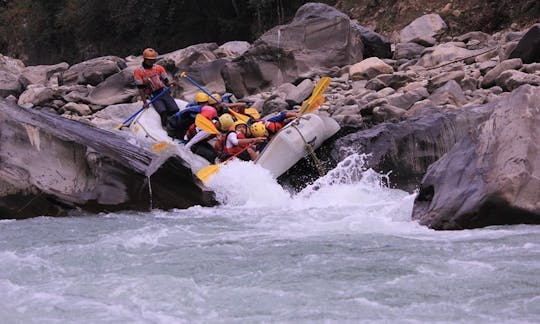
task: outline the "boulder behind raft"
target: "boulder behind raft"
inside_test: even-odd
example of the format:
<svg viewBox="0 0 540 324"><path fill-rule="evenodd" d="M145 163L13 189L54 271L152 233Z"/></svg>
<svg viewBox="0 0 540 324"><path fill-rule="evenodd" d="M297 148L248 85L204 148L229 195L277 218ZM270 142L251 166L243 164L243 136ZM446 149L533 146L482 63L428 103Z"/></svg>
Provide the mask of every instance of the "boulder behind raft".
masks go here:
<svg viewBox="0 0 540 324"><path fill-rule="evenodd" d="M50 216L61 216L74 209L91 212L108 212L128 209L135 210L185 208L195 205L211 206L216 203L213 196L193 175L187 163L177 156L169 153L157 154L127 142L128 138L119 131L107 131L45 112L24 108L0 99L0 218L25 218L43 215Z"/></svg>

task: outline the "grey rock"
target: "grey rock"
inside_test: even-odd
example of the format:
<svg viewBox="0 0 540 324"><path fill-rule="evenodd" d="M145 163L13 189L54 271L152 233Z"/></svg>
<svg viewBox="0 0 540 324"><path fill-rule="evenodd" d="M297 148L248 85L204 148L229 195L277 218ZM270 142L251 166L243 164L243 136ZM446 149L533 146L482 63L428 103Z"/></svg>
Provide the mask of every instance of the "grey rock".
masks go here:
<svg viewBox="0 0 540 324"><path fill-rule="evenodd" d="M67 111L75 113L80 116L84 116L92 114L92 111L88 105L84 104L77 103L71 102L69 102L63 106L64 110Z"/></svg>
<svg viewBox="0 0 540 324"><path fill-rule="evenodd" d="M488 88L495 85L495 81L498 76L503 72L507 70L514 70L518 69L522 67L522 61L518 58L514 58L516 59L511 59L500 62L497 66L489 71L484 77L481 84L483 88Z"/></svg>
<svg viewBox="0 0 540 324"><path fill-rule="evenodd" d="M24 69L21 74L19 81L23 87L27 87L31 84L46 85L48 80L56 73L66 71L69 67L68 63L63 62L55 65L47 65L29 66Z"/></svg>
<svg viewBox="0 0 540 324"><path fill-rule="evenodd" d="M242 97L258 91L264 90L285 82L292 82L301 78L310 78L314 75L325 73L334 67L339 67L362 60L363 47L361 33L354 28L352 23L348 16L327 5L320 3L308 3L299 8L294 19L288 24L278 26L268 31L255 41L248 51L225 66L222 73L228 88L238 97ZM336 73L341 70L337 68Z"/></svg>
<svg viewBox="0 0 540 324"><path fill-rule="evenodd" d="M287 103L291 106L291 105L300 104L309 97L313 90L315 86L315 84L309 79L304 79L301 83L296 86L294 91L288 94L286 98L285 98Z"/></svg>
<svg viewBox="0 0 540 324"><path fill-rule="evenodd" d="M100 83L110 76L119 72L126 67L126 63L123 59L113 56L107 56L103 57L100 57L79 63L72 66L67 70L61 74L60 83L64 85L79 84L85 84L96 85Z"/></svg>
<svg viewBox="0 0 540 324"><path fill-rule="evenodd" d="M394 59L399 60L404 59L408 60L416 58L418 58L421 54L425 48L424 46L414 43L397 43L396 46L394 53Z"/></svg>
<svg viewBox="0 0 540 324"><path fill-rule="evenodd" d="M105 81L100 83L98 86L91 90L87 98L88 103L105 106L125 102L129 102L138 94L138 90L136 89L133 77L133 71L136 67L129 67L109 77Z"/></svg>
<svg viewBox="0 0 540 324"><path fill-rule="evenodd" d="M525 84L535 85L536 86L540 85L540 76L529 74L522 72L514 70L509 70L500 74L494 82L506 91L511 91Z"/></svg>
<svg viewBox="0 0 540 324"><path fill-rule="evenodd" d="M404 109L387 104L380 106L374 108L372 113L375 121L380 122L382 122L392 120L398 120L405 114L406 110Z"/></svg>
<svg viewBox="0 0 540 324"><path fill-rule="evenodd" d="M0 164L0 202L1 218L23 218L39 216L62 216L69 211L80 210L94 213L127 210L149 211L153 208L167 209L176 208L187 208L194 205L211 206L216 204L212 193L208 191L192 173L186 162L176 155L165 152L158 154L152 152L149 147L133 146L122 133L104 130L48 113L22 108L0 99Z"/></svg>
<svg viewBox="0 0 540 324"><path fill-rule="evenodd" d="M509 55L510 58L520 58L523 62L527 64L535 62L540 62L540 24L536 24L531 27L519 41L519 42Z"/></svg>
<svg viewBox="0 0 540 324"><path fill-rule="evenodd" d="M435 112L427 115L407 119L398 123L383 123L368 129L349 134L339 139L335 143L332 155L337 161L343 160L354 152L360 154L371 154L367 160L366 168L371 168L378 172L388 173L392 171L389 176L392 184L399 188L410 191L414 190L420 182L428 167L452 148L454 144L467 134L470 130L478 125L479 121L487 119L486 112L469 109L457 110L446 113Z"/></svg>
<svg viewBox="0 0 540 324"><path fill-rule="evenodd" d="M453 105L459 107L464 105L467 101L464 93L459 84L454 80L450 80L443 86L434 91L428 99L436 105Z"/></svg>
<svg viewBox="0 0 540 324"><path fill-rule="evenodd" d="M540 190L540 134L538 126L540 122L540 112L537 108L540 101L540 92L537 87L523 86L506 96L485 106L493 111L488 120L474 125L469 136L462 137L458 143L439 160L430 166L422 181L419 193L414 204L413 217L421 223L435 229L452 230L483 227L492 225L515 224L540 224L540 208L538 197Z"/></svg>
<svg viewBox="0 0 540 324"><path fill-rule="evenodd" d="M465 71L449 71L451 72L442 73L433 78L429 80L428 89L431 92L445 84L449 81L452 80L459 82L464 79L465 75Z"/></svg>
<svg viewBox="0 0 540 324"><path fill-rule="evenodd" d="M433 37L437 35L443 31L447 28L446 24L442 18L437 14L429 14L420 17L416 19L408 25L403 29L401 31L399 35L400 42L404 43L411 42L428 37Z"/></svg>

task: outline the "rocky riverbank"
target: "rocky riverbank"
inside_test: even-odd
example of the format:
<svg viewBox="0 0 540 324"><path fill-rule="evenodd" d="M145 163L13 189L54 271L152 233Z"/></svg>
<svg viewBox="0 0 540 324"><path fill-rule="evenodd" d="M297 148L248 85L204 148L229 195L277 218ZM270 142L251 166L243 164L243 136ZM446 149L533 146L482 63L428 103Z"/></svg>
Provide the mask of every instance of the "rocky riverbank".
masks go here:
<svg viewBox="0 0 540 324"><path fill-rule="evenodd" d="M491 34L474 31L455 37L442 36L447 27L445 21L436 13L425 15L414 20L399 33L398 41L392 43L385 37L369 30L330 6L311 3L301 7L292 22L272 28L253 43L200 44L162 55L159 61L176 80L179 85L173 93L176 98L191 99L197 89L177 75L183 70L211 91L232 92L240 100L249 102L264 115L297 107L308 96L320 76L327 75L333 79L319 112L337 120L344 130L330 143L332 156L336 163L354 152L370 154L367 166L390 175L391 182L398 188L419 191L413 214L423 225L438 229L464 229L497 224L540 223L540 47L540 23L523 30L506 30ZM11 111L18 109L27 114L29 110L41 112L33 119L77 120L66 133L99 128L104 130L88 131L98 140L139 107L131 71L142 62L140 57L102 57L70 66L66 63L47 66L26 66L20 61L0 55L0 95L26 109L1 101L2 143L0 150L3 178L0 203L6 210L12 210L13 196L24 196L30 192L44 192L53 197L60 196L52 186L37 180L31 170L42 166L30 164L21 167L28 176L22 183L9 173L5 163L15 154L54 159L55 150L41 150L38 156L32 153L36 145L16 145L16 138L25 143L33 141L25 126L29 122L18 118L19 129L7 137L5 128L14 123ZM67 185L60 201L69 201L78 208L96 211L117 207L141 209L137 204L124 204L127 200L89 208L88 201L70 199L80 192ZM160 208L181 207L201 202L203 191L191 177L189 182L201 195L177 204L170 200ZM45 125L31 125L51 137L60 137L49 129L63 121ZM111 148L99 147L98 152L104 159L111 156ZM97 186L90 183L86 189L92 192ZM61 204L53 204L55 208L66 209ZM112 144L118 152L120 144Z"/></svg>

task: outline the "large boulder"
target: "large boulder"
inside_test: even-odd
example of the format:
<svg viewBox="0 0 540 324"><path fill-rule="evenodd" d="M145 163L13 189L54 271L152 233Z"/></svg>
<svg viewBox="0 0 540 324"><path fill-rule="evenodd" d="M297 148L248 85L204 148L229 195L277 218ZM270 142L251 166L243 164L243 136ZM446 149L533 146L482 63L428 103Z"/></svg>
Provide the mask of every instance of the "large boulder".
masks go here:
<svg viewBox="0 0 540 324"><path fill-rule="evenodd" d="M435 229L451 230L482 227L492 225L528 223L540 224L540 127L540 111L537 106L540 101L540 88L526 85L490 104L493 112L489 119L476 127L437 162L430 166L422 182L419 194L416 199L412 217L423 224Z"/></svg>
<svg viewBox="0 0 540 324"><path fill-rule="evenodd" d="M133 145L121 133L103 130L58 116L31 109L22 108L4 100L0 101L0 218L23 218L43 215L54 216L62 215L71 210L80 210L92 212L107 212L125 209L146 210L153 208L185 208L195 205L211 206L216 203L213 197L193 174L186 162L176 155L165 152L155 153L148 149Z"/></svg>
<svg viewBox="0 0 540 324"><path fill-rule="evenodd" d="M73 65L66 71L60 74L58 82L61 85L83 84L96 85L100 83L110 76L121 71L127 66L125 60L115 56L105 56L96 58Z"/></svg>
<svg viewBox="0 0 540 324"><path fill-rule="evenodd" d="M221 72L223 68L229 61L229 59L223 58L209 62L192 65L182 70L192 79L210 92L224 93L226 90L225 82L222 77ZM177 81L178 87L173 89L173 93L175 97L182 97L189 101L193 98L196 93L202 91L185 78L180 77Z"/></svg>
<svg viewBox="0 0 540 324"><path fill-rule="evenodd" d="M104 81L100 83L97 87L93 88L85 99L89 103L106 106L115 104L128 102L132 100L138 93L134 80L133 73L135 66L130 66L120 72L110 76Z"/></svg>
<svg viewBox="0 0 540 324"><path fill-rule="evenodd" d="M421 45L431 45L435 42L434 37L444 31L447 27L447 26L443 19L437 14L428 14L420 17L416 19L400 31L399 39L401 43L405 43L409 42L418 43ZM426 44L426 40L429 40L428 44Z"/></svg>
<svg viewBox="0 0 540 324"><path fill-rule="evenodd" d="M519 58L526 64L536 62L540 62L540 24L535 24L530 28L520 40L516 46L511 52L509 56L511 58Z"/></svg>
<svg viewBox="0 0 540 324"><path fill-rule="evenodd" d="M63 62L55 65L48 65L28 66L23 70L19 80L20 82L25 88L32 84L45 86L43 85L47 85L50 78L56 73L66 71L69 67L68 63Z"/></svg>
<svg viewBox="0 0 540 324"><path fill-rule="evenodd" d="M347 15L327 5L320 3L309 3L302 6L297 12L295 17L289 24L277 26L261 36L248 51L225 66L223 76L228 87L238 98L287 82L293 82L298 79L311 77L315 74L328 72L332 67L348 65L363 60L363 46L361 34Z"/></svg>
<svg viewBox="0 0 540 324"><path fill-rule="evenodd" d="M23 62L17 59L14 59L0 54L0 97L7 97L10 95L18 96L22 92L23 88L19 80L21 74L25 67Z"/></svg>
<svg viewBox="0 0 540 324"><path fill-rule="evenodd" d="M489 114L488 110L479 108L473 109L454 110L450 112L441 113L432 107L433 112L423 116L410 118L398 123L383 123L369 129L352 133L337 140L332 153L335 160L340 161L348 157L351 153L368 154L367 161L367 166L377 171L385 173L391 172L389 176L391 183L397 187L411 192L417 187L429 166L451 149L456 142L477 126L479 121L484 120Z"/></svg>

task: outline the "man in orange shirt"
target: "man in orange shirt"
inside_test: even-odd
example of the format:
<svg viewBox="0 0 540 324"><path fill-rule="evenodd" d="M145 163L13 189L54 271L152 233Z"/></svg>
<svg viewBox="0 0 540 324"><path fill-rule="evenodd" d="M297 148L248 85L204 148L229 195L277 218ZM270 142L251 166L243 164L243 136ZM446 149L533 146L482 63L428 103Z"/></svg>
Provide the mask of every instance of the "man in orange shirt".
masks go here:
<svg viewBox="0 0 540 324"><path fill-rule="evenodd" d="M135 69L134 74L135 81L145 108L148 106L147 101L147 97L151 98L155 96L168 86L175 83L169 81L166 71L162 66L155 64L158 54L153 48L148 48L143 51L143 59L142 66ZM152 103L155 109L158 113L160 115L162 126L166 126L168 117L173 115L180 110L179 109L175 101L167 91Z"/></svg>

